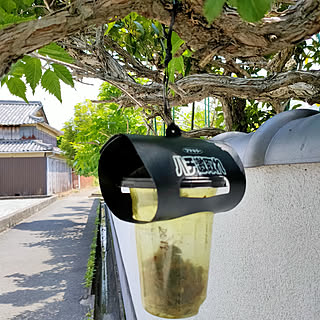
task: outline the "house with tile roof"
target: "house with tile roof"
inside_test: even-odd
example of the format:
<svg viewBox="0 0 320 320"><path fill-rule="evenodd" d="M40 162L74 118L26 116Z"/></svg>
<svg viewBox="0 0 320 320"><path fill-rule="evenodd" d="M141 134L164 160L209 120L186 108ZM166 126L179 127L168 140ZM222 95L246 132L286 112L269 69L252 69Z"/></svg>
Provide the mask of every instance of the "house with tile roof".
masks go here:
<svg viewBox="0 0 320 320"><path fill-rule="evenodd" d="M42 103L39 101L31 101L27 103L19 101L8 101L0 100L0 196L48 195L66 191L72 188L71 168L69 168L65 160L61 151L57 146L57 138L62 132L50 126L46 117Z"/></svg>

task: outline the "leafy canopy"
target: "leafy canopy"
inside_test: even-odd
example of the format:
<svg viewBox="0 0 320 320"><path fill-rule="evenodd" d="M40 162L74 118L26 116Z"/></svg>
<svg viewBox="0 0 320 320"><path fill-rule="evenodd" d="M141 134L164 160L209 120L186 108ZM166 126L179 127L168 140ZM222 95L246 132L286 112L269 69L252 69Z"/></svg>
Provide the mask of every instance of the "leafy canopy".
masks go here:
<svg viewBox="0 0 320 320"><path fill-rule="evenodd" d="M83 104L76 104L75 109L74 118L65 123L63 130L64 134L60 139L59 146L64 152L69 165L73 167L78 174L86 176L92 175L97 176L98 161L100 156L99 152L104 143L113 135L118 133L145 134L147 131L139 111L134 108L122 108L118 105L114 103L100 104L93 104L89 101ZM111 85L104 83L100 89L100 97L104 99L119 95L120 91Z"/></svg>
<svg viewBox="0 0 320 320"><path fill-rule="evenodd" d="M43 5L43 1L35 0L0 0L0 29L4 28L12 24L26 21L34 19L40 15L43 14L43 10L38 5Z"/></svg>

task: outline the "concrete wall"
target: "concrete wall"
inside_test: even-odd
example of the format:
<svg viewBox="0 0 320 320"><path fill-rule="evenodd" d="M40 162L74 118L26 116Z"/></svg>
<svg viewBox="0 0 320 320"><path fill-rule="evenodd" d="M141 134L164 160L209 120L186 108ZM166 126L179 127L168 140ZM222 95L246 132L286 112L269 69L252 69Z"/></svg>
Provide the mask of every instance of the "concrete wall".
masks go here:
<svg viewBox="0 0 320 320"><path fill-rule="evenodd" d="M320 176L320 164L311 164L268 166L246 169L247 187L243 200L235 209L227 213L218 214L214 217L211 259L207 299L201 307L198 315L188 319L207 320L211 319L225 320L320 320L320 190L319 186ZM134 226L114 218L116 228L136 312L138 320L160 319L145 312L141 303L134 235Z"/></svg>
<svg viewBox="0 0 320 320"><path fill-rule="evenodd" d="M77 189L81 189L89 187L92 187L94 184L94 177L92 176L87 177L83 176L76 175L73 171L72 174L72 188Z"/></svg>

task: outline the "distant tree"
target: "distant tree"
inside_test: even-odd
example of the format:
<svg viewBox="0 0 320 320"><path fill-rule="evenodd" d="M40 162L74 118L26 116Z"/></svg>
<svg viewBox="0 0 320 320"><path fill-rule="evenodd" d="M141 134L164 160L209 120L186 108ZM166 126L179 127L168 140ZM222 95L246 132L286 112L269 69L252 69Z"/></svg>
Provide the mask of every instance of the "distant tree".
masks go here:
<svg viewBox="0 0 320 320"><path fill-rule="evenodd" d="M70 166L72 166L78 174L86 176L94 175L97 176L97 171L99 156L99 152L104 143L113 135L119 133L145 134L147 131L144 121L141 115L141 111L136 108L120 108L116 103L94 104L88 101L84 104L76 104L75 109L74 118L65 123L63 130L64 133L59 142L59 146L64 152ZM119 90L106 83L102 85L100 96L102 99L121 94Z"/></svg>

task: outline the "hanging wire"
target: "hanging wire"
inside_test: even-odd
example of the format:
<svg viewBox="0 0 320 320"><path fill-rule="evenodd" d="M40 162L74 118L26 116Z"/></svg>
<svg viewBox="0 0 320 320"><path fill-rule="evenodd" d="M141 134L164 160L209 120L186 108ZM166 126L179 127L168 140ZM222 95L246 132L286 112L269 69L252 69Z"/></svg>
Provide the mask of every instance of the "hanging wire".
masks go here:
<svg viewBox="0 0 320 320"><path fill-rule="evenodd" d="M168 97L169 83L169 75L168 66L172 58L172 44L171 40L173 29L178 7L178 1L173 0L173 6L171 14L171 20L168 32L165 31L165 26L163 26L163 30L167 41L167 45L165 53L165 60L164 62L165 72L163 80L163 94L164 112L165 116L170 116L169 110L170 108ZM174 124L174 115L173 117L173 121L168 127L166 131L166 136L181 136L181 131L178 126Z"/></svg>

